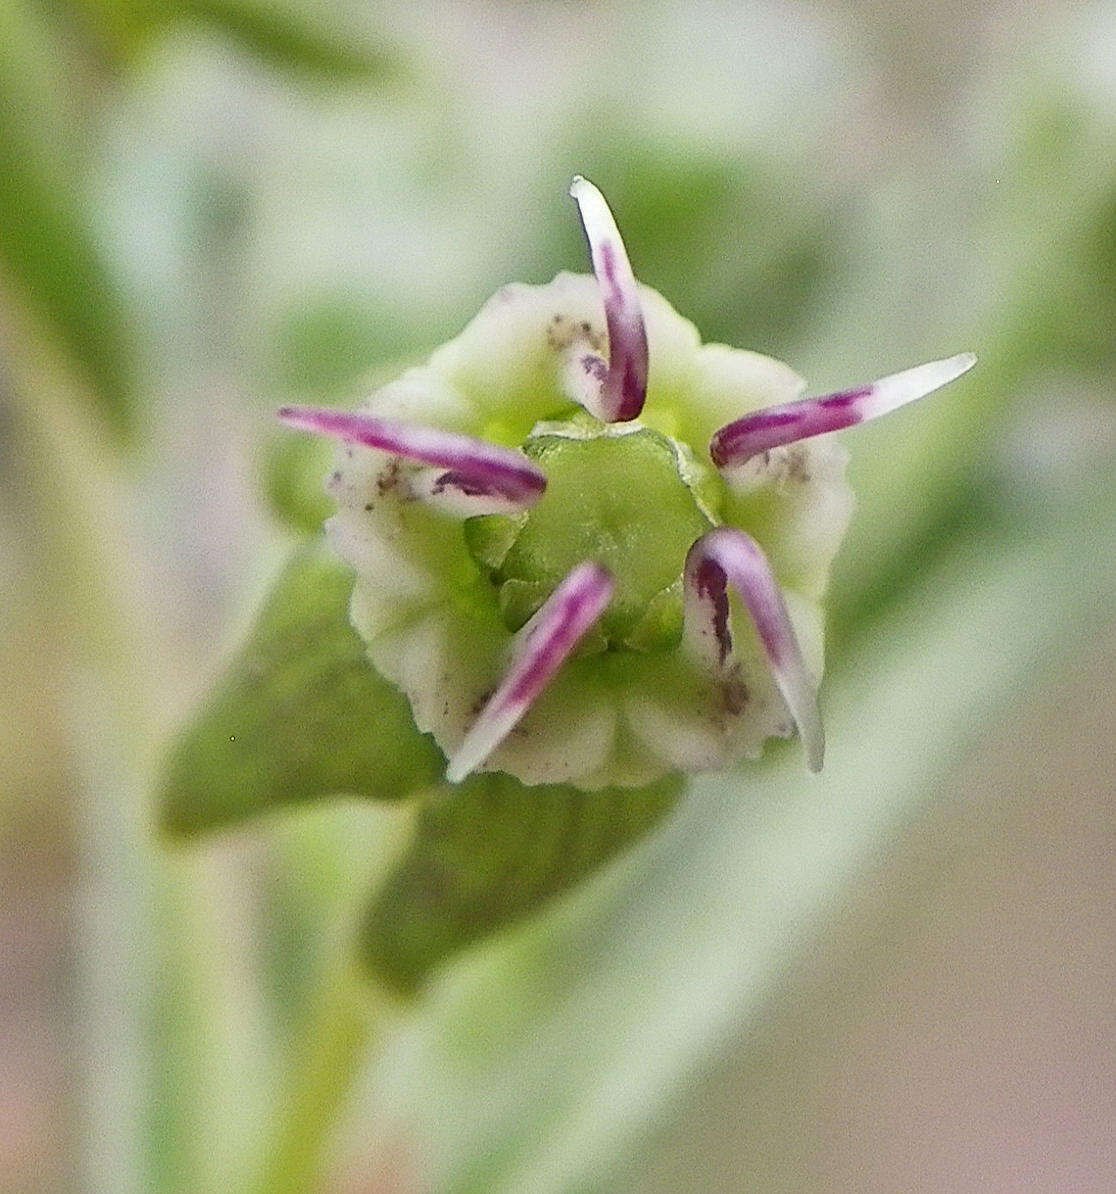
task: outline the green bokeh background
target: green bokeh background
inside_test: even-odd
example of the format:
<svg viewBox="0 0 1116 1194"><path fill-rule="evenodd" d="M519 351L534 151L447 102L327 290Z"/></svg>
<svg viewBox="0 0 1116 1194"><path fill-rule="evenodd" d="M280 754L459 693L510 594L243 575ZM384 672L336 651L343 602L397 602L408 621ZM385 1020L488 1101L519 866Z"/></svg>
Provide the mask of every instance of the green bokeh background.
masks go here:
<svg viewBox="0 0 1116 1194"><path fill-rule="evenodd" d="M201 1193L284 1188L257 1176L315 1015L325 1017L317 1064L346 1078L346 1095L328 1127L321 1190L423 1192L1108 1190L1116 1186L1110 1139L1113 1073L1116 582L1116 6L1108 3L581 3L450 0L391 7L350 0L6 0L0 16L0 587L5 632L0 643L0 1172L5 1190ZM712 338L780 356L824 391L967 349L981 364L943 394L846 437L859 503L830 599L826 773L812 780L789 749L731 775L704 777L635 849L522 926L461 954L375 1042L345 966L369 890L386 869L409 812L348 799L288 809L183 847L155 832L152 789L169 741L243 637L295 544L330 508L317 486L329 453L308 457L273 427L282 402L347 402L457 331L499 284L585 268L584 244L565 187L577 171L597 181L615 208L637 272Z"/></svg>

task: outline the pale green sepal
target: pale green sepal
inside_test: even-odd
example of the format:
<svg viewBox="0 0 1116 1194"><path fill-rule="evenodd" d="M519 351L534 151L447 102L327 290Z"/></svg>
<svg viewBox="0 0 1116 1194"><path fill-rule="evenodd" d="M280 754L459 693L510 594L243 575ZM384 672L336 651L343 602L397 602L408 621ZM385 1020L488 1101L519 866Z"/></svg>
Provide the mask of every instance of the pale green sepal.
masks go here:
<svg viewBox="0 0 1116 1194"><path fill-rule="evenodd" d="M431 740L416 729L406 699L374 670L347 614L353 577L319 538L299 549L279 579L248 640L197 715L174 745L159 794L158 815L162 828L177 835L211 830L250 816L325 795L348 794L391 800L407 797L439 780L445 760Z"/></svg>
<svg viewBox="0 0 1116 1194"><path fill-rule="evenodd" d="M465 542L474 559L489 569L499 569L527 520L527 511L517 515L486 515L470 518L464 524Z"/></svg>
<svg viewBox="0 0 1116 1194"><path fill-rule="evenodd" d="M625 645L633 650L642 652L667 650L677 646L681 639L683 618L682 584L680 579L661 591L648 602L646 611L625 640Z"/></svg>
<svg viewBox="0 0 1116 1194"><path fill-rule="evenodd" d="M589 793L568 785L525 786L506 774L476 774L455 788L447 786L423 808L410 848L375 897L360 932L359 955L366 969L399 991L409 993L421 986L438 966L463 949L515 923L571 887L652 829L671 810L683 789L683 779L673 776L643 788L607 788Z"/></svg>
<svg viewBox="0 0 1116 1194"><path fill-rule="evenodd" d="M498 591L498 601L502 620L509 630L517 631L524 626L543 604L553 589L544 582L522 580L514 578L503 583Z"/></svg>

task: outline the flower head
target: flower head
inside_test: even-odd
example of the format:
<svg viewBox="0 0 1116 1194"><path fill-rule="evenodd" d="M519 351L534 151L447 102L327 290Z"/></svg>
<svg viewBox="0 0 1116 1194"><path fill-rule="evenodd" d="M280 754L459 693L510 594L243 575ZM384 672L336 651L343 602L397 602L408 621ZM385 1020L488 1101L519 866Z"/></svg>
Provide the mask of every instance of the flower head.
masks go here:
<svg viewBox="0 0 1116 1194"><path fill-rule="evenodd" d="M843 451L830 434L894 409L949 382L974 364L970 354L934 362L828 397L801 399L803 383L786 365L758 354L708 343L654 291L637 284L613 217L597 187L578 177L571 188L587 235L594 276L562 274L543 286L510 285L499 291L456 339L373 395L359 412L286 407L285 423L341 441L340 461L328 484L339 510L327 525L334 545L357 574L350 613L376 667L408 696L417 727L432 734L449 759L447 777L458 781L474 769L505 770L527 783L569 782L584 788L645 784L668 772L722 768L759 753L766 738L799 731L811 770L822 766L823 738L815 697L823 659L821 597L852 507Z"/></svg>

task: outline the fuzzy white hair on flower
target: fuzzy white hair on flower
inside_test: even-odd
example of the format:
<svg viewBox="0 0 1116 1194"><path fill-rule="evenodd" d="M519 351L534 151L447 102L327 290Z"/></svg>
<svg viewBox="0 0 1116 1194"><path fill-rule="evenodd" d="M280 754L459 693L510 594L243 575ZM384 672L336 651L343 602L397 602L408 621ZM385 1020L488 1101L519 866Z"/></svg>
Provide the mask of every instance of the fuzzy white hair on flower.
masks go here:
<svg viewBox="0 0 1116 1194"><path fill-rule="evenodd" d="M975 363L970 353L936 361L825 397L802 398L803 383L786 365L753 352L708 343L654 291L637 283L614 218L599 189L579 176L571 186L589 245L593 276L560 274L546 286L506 285L456 339L370 397L359 412L288 406L279 415L288 425L340 441L340 459L328 487L339 505L328 534L356 574L351 613L375 667L407 695L418 729L432 734L448 758L447 778L458 782L474 770L505 770L528 784L642 785L670 772L718 769L759 754L767 737L799 732L811 770L822 765L823 735L815 697L823 663L822 600L829 569L852 512L843 451L831 434L891 411L952 381Z"/></svg>

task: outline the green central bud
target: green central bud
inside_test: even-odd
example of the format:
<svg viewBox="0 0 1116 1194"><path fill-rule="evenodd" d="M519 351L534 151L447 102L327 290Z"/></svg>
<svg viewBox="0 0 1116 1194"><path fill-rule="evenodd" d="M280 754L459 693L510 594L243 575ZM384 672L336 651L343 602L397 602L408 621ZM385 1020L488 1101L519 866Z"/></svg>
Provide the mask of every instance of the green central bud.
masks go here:
<svg viewBox="0 0 1116 1194"><path fill-rule="evenodd" d="M494 516L469 520L465 531L473 557L490 569L506 624L513 630L522 625L575 566L589 559L604 565L616 579L616 594L588 648L625 647L643 650L665 649L677 642L681 625L680 577L690 544L713 525L712 503L716 482L683 445L649 428L618 430L584 417L565 423L540 424L522 447L547 475L547 490L536 506L518 519Z"/></svg>

